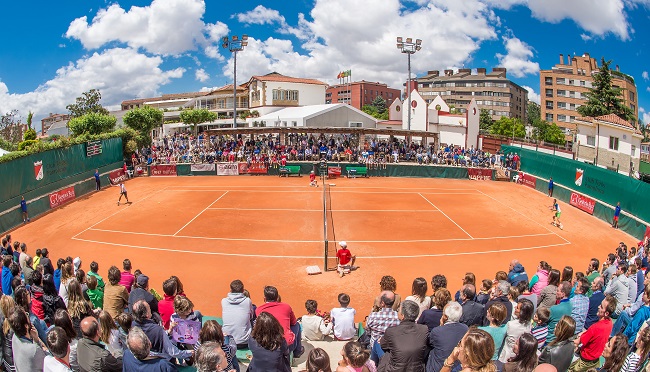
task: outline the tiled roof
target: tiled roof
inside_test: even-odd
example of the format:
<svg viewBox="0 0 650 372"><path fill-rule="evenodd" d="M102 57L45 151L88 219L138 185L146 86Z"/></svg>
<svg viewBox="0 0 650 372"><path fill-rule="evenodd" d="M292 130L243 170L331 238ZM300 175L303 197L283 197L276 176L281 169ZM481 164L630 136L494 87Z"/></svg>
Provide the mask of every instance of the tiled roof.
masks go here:
<svg viewBox="0 0 650 372"><path fill-rule="evenodd" d="M233 84L229 84L224 86L223 86L210 91L203 95L207 96L211 95L217 92L232 92L233 90ZM242 84L238 86L238 90L245 90L246 88L245 84Z"/></svg>
<svg viewBox="0 0 650 372"><path fill-rule="evenodd" d="M322 85L327 86L328 84L315 79L296 78L287 76L274 72L266 75L258 76L253 76L252 79L263 81L270 81L285 82L300 83L309 84Z"/></svg>
<svg viewBox="0 0 650 372"><path fill-rule="evenodd" d="M594 118L601 121L604 121L633 129L636 129L632 124L625 120L614 114L607 114L609 115L605 115Z"/></svg>

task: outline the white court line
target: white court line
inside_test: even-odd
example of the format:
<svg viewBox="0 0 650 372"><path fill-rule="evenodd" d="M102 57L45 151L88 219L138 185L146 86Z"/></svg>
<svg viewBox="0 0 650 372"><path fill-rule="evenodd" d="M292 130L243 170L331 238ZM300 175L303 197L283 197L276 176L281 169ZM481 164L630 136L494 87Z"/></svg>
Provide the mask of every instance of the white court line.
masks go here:
<svg viewBox="0 0 650 372"><path fill-rule="evenodd" d="M306 243L311 243L324 242L321 240L296 240L274 239L259 239L237 238L209 237L176 235L151 233L135 232L101 229L92 228L91 231L96 231L112 233L137 235L182 238L212 240L235 241L266 242ZM347 240L348 242L359 243L406 243L429 242L440 242L463 241L479 240L502 239L529 237L552 235L556 235L552 233L542 233L538 234L531 234L508 236L504 236L469 238L430 239L410 240Z"/></svg>
<svg viewBox="0 0 650 372"><path fill-rule="evenodd" d="M210 208L208 210L224 210L247 211L287 211L310 212L323 212L323 209L315 209L317 210L309 209L285 208L240 208L218 207ZM438 210L368 210L354 209L350 210L336 209L332 209L331 212L409 212L422 213L437 212L441 212Z"/></svg>
<svg viewBox="0 0 650 372"><path fill-rule="evenodd" d="M542 227L546 230L555 235L559 237L567 243L570 244L572 243L560 235L550 229L549 228L534 220L524 214L505 204L493 197L487 194L482 191L477 189L476 191L477 191L486 196L490 198L500 204L510 209L523 216L527 219L537 224Z"/></svg>
<svg viewBox="0 0 650 372"><path fill-rule="evenodd" d="M441 210L428 199L421 193L418 194L424 199L431 205L438 210L447 218L453 223L466 234L472 239L475 239L457 223Z"/></svg>
<svg viewBox="0 0 650 372"><path fill-rule="evenodd" d="M433 187L429 188L395 187L369 186L335 186L339 189L343 188L358 189L378 189L401 190L451 190L472 191L476 191L476 189L470 188L466 189L460 188L439 188ZM227 190L231 188L288 188L309 188L308 185L299 186L301 185L271 186L273 185L265 186L256 186L252 185L246 186L242 185L238 186L230 186L208 185L204 186L198 185L180 185L178 186L168 186L172 191L174 187L193 188L210 188L221 187ZM335 179L331 179L326 183L331 183L336 181Z"/></svg>
<svg viewBox="0 0 650 372"><path fill-rule="evenodd" d="M268 258L293 259L323 259L323 256L297 256L275 255L242 254L236 253L211 252L199 251L181 250L165 248L152 247L113 243L104 242L77 238L72 238L75 240L99 244L139 249L180 253L184 253L210 255L223 256L245 257ZM497 253L541 249L559 246L570 244L571 243L561 243L557 244L517 248L500 250L478 251L470 252L448 253L413 255L409 256L404 255L398 256L358 256L357 259L384 259L407 258L442 257Z"/></svg>
<svg viewBox="0 0 650 372"><path fill-rule="evenodd" d="M227 190L226 192L210 204L210 205L200 212L193 218L176 232L176 233L172 234L175 236L186 227L203 213L207 210L214 204L217 202L224 196L229 192Z"/></svg>
<svg viewBox="0 0 650 372"><path fill-rule="evenodd" d="M116 212L108 216L92 225L85 229L81 231L72 237L73 239L80 235L88 230L92 229L95 226L119 213L125 209L121 209ZM156 194L166 190L167 188L168 187L161 189L139 200L132 203L132 204L136 204L143 201L148 199Z"/></svg>
<svg viewBox="0 0 650 372"><path fill-rule="evenodd" d="M230 190L225 188L223 189L198 190L186 189L171 189L167 191L190 192L218 192L227 191L232 193L239 192L271 193L295 193L302 190L290 190L284 191L266 190L262 191L254 190ZM421 192L415 191L397 191L393 192L385 191L343 191L331 190L330 193L371 194L421 194ZM479 195L475 192L425 192L425 194L438 195ZM305 189L309 187L306 185Z"/></svg>

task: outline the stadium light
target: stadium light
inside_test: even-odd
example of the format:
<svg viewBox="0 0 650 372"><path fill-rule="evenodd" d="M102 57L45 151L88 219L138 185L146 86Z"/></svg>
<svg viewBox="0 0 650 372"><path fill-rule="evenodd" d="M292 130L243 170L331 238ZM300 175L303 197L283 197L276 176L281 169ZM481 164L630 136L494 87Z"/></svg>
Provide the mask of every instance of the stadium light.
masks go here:
<svg viewBox="0 0 650 372"><path fill-rule="evenodd" d="M411 55L420 50L421 48L422 40L417 38L414 44L412 38L406 38L406 42L402 37L397 37L397 48L403 53L407 54L408 58L408 74L407 85L408 105L411 105ZM408 110L407 128L410 132L411 128L411 106L406 109Z"/></svg>
<svg viewBox="0 0 650 372"><path fill-rule="evenodd" d="M227 36L222 38L222 47L229 50L233 55L234 66L233 75L234 75L233 82L233 128L237 127L236 121L237 117L237 86L236 81L237 52L243 51L244 47L248 46L248 37L245 33L240 39L238 35L234 35L229 39Z"/></svg>

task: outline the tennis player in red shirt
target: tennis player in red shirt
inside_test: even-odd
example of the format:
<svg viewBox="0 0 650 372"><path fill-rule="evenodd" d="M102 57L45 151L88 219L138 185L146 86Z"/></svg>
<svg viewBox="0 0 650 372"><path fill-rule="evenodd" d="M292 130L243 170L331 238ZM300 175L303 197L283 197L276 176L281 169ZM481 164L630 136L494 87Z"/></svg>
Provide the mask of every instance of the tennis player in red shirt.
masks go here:
<svg viewBox="0 0 650 372"><path fill-rule="evenodd" d="M346 274L349 274L353 266L357 256L353 256L347 247L347 243L345 241L341 241L339 244L341 248L337 252L337 258L338 262L337 269L340 277L342 277Z"/></svg>

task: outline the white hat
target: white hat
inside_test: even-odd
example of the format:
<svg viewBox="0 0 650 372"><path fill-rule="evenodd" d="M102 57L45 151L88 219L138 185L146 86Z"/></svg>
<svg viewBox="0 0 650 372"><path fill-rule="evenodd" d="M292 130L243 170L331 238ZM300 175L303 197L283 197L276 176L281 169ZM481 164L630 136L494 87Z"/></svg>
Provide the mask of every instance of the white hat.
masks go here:
<svg viewBox="0 0 650 372"><path fill-rule="evenodd" d="M74 267L78 269L79 268L81 264L81 260L80 257L75 257L73 261Z"/></svg>
<svg viewBox="0 0 650 372"><path fill-rule="evenodd" d="M347 247L347 243L346 241L342 241L338 243L340 244L339 245L342 247Z"/></svg>

